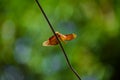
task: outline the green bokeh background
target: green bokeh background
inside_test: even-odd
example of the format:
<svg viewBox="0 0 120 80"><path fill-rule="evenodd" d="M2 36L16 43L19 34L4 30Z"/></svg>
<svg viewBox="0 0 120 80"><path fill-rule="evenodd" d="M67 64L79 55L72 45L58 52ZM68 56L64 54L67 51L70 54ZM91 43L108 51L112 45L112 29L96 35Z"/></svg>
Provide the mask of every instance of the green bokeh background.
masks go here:
<svg viewBox="0 0 120 80"><path fill-rule="evenodd" d="M65 34L73 33L77 34L77 38L64 44L63 45L67 54L72 65L77 71L80 75L83 80L119 80L120 64L120 0L39 0L49 19L55 30ZM49 27L47 23L34 0L0 0L0 80L77 80L76 76L71 72L67 65L63 54L59 46L45 47L42 46L42 43L49 38L53 34Z"/></svg>

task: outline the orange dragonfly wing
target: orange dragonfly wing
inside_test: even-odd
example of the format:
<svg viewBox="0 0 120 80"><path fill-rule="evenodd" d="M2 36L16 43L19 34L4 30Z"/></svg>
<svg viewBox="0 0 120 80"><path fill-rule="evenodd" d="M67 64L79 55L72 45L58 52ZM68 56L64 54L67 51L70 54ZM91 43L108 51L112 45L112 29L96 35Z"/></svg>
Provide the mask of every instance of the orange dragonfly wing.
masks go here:
<svg viewBox="0 0 120 80"><path fill-rule="evenodd" d="M45 41L43 42L43 46L48 46L57 45L58 43L58 42L55 36L50 37L47 41Z"/></svg>
<svg viewBox="0 0 120 80"><path fill-rule="evenodd" d="M55 34L59 35L59 37L62 41L71 40L75 38L76 38L76 34L72 33L73 34L68 34L64 35L58 32Z"/></svg>
<svg viewBox="0 0 120 80"><path fill-rule="evenodd" d="M62 41L71 40L75 38L76 38L76 34L72 33L74 34L70 34L64 35L58 32L56 32L57 37ZM45 41L43 42L43 46L51 46L59 44L58 43L58 42L55 36L50 37L47 41Z"/></svg>
<svg viewBox="0 0 120 80"><path fill-rule="evenodd" d="M76 34L72 33L74 34L68 34L64 36L66 36L65 40L71 40L76 38Z"/></svg>

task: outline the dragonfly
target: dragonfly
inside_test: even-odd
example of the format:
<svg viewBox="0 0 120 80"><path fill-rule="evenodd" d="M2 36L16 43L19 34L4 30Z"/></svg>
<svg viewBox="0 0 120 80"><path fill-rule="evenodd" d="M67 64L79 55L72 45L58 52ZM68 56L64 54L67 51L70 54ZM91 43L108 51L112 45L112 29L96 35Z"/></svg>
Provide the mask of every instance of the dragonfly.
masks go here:
<svg viewBox="0 0 120 80"><path fill-rule="evenodd" d="M75 39L77 35L73 33L71 34L65 34L65 35L58 32L55 32L55 33L57 36L59 40L64 41L62 42L69 41ZM59 44L59 43L55 35L52 36L47 40L43 42L43 46L53 46Z"/></svg>

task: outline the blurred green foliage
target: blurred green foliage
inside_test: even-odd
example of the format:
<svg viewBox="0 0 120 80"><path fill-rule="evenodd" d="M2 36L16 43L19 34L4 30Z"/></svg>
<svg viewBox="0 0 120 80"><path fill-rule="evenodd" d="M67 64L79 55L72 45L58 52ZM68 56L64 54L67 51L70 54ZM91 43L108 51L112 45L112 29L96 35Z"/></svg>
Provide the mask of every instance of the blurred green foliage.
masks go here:
<svg viewBox="0 0 120 80"><path fill-rule="evenodd" d="M120 56L120 4L120 0L40 0L40 2L55 30L60 32L64 34L75 33L77 34L77 38L72 41L66 43L68 44L63 44L71 63L78 72L82 78L82 80L119 80L120 64L119 66ZM53 34L34 0L10 0L12 1L4 0L0 0L0 80L77 80L73 73L69 70L62 52L59 46L47 47L42 47L42 42L48 39Z"/></svg>

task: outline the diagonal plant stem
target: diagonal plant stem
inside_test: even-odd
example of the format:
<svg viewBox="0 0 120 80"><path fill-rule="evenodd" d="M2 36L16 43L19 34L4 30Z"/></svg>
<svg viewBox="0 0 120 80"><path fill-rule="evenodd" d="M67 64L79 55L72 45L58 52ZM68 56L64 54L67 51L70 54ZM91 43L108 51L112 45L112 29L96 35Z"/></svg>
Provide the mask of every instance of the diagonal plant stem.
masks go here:
<svg viewBox="0 0 120 80"><path fill-rule="evenodd" d="M37 1L39 0L35 0L43 15L48 23L50 28L54 34L56 38L59 43L59 45L64 54L66 60L69 67L76 76L78 79L78 80L82 80L81 79L79 75L75 70L70 63L70 62L64 49L61 42L60 41L58 37L55 32L55 31L50 22L46 15L39 2Z"/></svg>

